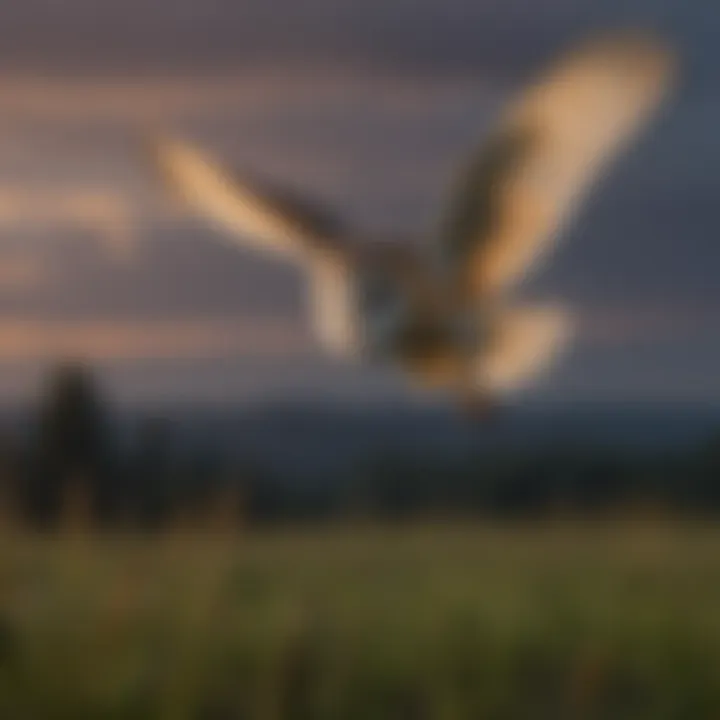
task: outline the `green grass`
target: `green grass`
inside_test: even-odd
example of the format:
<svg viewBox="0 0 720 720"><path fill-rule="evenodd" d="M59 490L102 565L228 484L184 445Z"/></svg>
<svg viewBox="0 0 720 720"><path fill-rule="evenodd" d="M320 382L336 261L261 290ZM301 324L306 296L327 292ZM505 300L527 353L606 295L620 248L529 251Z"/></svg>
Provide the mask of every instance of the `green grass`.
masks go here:
<svg viewBox="0 0 720 720"><path fill-rule="evenodd" d="M607 525L600 527L575 526L494 528L440 526L402 529L348 528L241 535L174 532L160 538L114 537L100 539L71 533L50 540L8 531L0 540L0 717L4 720L102 719L203 720L340 719L367 720L561 718L693 718L720 718L720 530L707 527Z"/></svg>

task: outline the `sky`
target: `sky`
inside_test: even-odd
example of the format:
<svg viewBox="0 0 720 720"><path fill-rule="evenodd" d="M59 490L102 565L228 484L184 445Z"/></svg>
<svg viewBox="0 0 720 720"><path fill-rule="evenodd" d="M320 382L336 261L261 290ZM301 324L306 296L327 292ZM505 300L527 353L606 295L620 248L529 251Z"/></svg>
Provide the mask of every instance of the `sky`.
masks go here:
<svg viewBox="0 0 720 720"><path fill-rule="evenodd" d="M654 30L679 48L683 78L675 96L635 146L612 166L550 260L522 291L527 298L568 301L581 319L578 336L570 355L534 393L539 398L720 401L720 295L719 144L720 87L713 79L719 59L720 5L702 0L135 0L2 0L0 31L0 399L32 393L39 374L54 358L77 355L95 363L114 394L127 401L234 400L292 394L386 399L407 397L407 388L389 372L330 361L319 353L304 316L302 286L293 270L237 251L225 238L169 203L146 165L138 139L149 129L164 128L196 141L228 162L307 189L365 232L432 233L459 161L483 136L503 102L557 52L593 32L630 27Z"/></svg>

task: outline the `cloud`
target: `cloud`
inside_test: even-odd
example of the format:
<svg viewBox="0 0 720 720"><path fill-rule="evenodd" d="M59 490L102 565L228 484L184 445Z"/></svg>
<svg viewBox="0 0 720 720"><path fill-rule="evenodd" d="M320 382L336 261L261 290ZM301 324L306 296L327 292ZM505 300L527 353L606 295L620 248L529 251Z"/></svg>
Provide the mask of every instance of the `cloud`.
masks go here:
<svg viewBox="0 0 720 720"><path fill-rule="evenodd" d="M174 78L152 75L138 79L51 78L0 76L0 93L3 98L3 122L13 127L13 118L32 118L36 120L136 122L139 131L156 121L176 116L223 112L243 112L263 116L299 106L357 104L370 101L390 104L394 108L410 113L427 108L428 104L470 89L477 92L498 86L492 75L469 78L431 78L386 74L378 75L359 68L341 68L331 65L319 67L297 65L246 69L217 77L189 76Z"/></svg>
<svg viewBox="0 0 720 720"><path fill-rule="evenodd" d="M712 326L718 313L711 306L700 309L678 306L639 306L635 304L631 307L601 309L597 308L581 310L579 314L581 337L587 344L606 348L625 347L642 344L664 342L670 340L679 342L684 338L706 333L708 327Z"/></svg>
<svg viewBox="0 0 720 720"><path fill-rule="evenodd" d="M41 286L47 284L51 271L40 257L30 255L4 256L0 253L0 293L25 293L37 290Z"/></svg>
<svg viewBox="0 0 720 720"><path fill-rule="evenodd" d="M151 220L161 218L175 220L183 214L180 207L164 202L158 197L153 204L138 205L122 188L54 183L43 186L33 183L0 184L0 236L9 237L18 232L38 234L51 238L68 231L91 235L106 249L109 258L122 264L135 259L140 237L147 229ZM6 276L11 284L12 278L20 275L37 277L37 268L29 270L30 261L25 259L24 271L13 269L19 261L4 270L0 267L0 286Z"/></svg>
<svg viewBox="0 0 720 720"><path fill-rule="evenodd" d="M111 323L100 321L60 321L9 319L0 320L0 362L11 363L72 357L94 362L148 360L193 360L224 357L277 355L292 356L309 352L313 346L307 335L290 323L273 319L256 318L236 321L120 321Z"/></svg>
<svg viewBox="0 0 720 720"><path fill-rule="evenodd" d="M67 0L61 3L46 0L26 0L8 5L0 29L0 57L4 65L52 72L87 73L190 69L217 70L277 61L288 66L310 60L326 64L374 64L376 68L406 67L416 72L475 72L491 64L499 73L518 69L557 42L597 26L641 21L683 31L689 24L711 28L716 6L706 0L549 0L533 3L521 0L415 0L411 3L385 0L245 0L238 2L199 0L102 0Z"/></svg>

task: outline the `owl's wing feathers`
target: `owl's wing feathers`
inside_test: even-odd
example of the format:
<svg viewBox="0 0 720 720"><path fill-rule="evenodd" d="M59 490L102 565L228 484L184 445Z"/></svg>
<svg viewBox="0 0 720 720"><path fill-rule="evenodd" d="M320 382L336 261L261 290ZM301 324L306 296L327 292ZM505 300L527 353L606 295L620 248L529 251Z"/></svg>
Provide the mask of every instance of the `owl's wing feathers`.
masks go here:
<svg viewBox="0 0 720 720"><path fill-rule="evenodd" d="M160 138L153 141L153 154L156 166L161 172L169 188L193 210L203 215L231 237L238 246L263 253L274 253L289 259L302 261L310 250L328 248L338 243L343 231L340 221L317 204L302 198L296 193L255 178L240 178L211 156L188 143L174 138Z"/></svg>
<svg viewBox="0 0 720 720"><path fill-rule="evenodd" d="M568 346L573 330L573 318L566 308L556 305L510 308L498 313L493 322L487 346L476 358L473 369L475 386L494 395L514 392L522 389L551 368Z"/></svg>
<svg viewBox="0 0 720 720"><path fill-rule="evenodd" d="M359 328L353 278L354 266L350 252L343 242L343 228L336 218L317 204L301 198L298 194L257 179L240 179L204 152L182 141L174 139L162 139L154 142L153 153L156 166L162 173L167 184L191 209L213 222L216 227L238 247L287 260L299 265L307 277L310 316L313 328L322 345L331 352L347 354L357 346Z"/></svg>
<svg viewBox="0 0 720 720"><path fill-rule="evenodd" d="M672 78L674 62L671 53L654 41L636 38L622 38L591 43L564 58L510 105L491 137L472 159L455 193L440 240L440 254L465 296L485 298L501 293L519 281L556 239L578 207L593 181L658 107Z"/></svg>

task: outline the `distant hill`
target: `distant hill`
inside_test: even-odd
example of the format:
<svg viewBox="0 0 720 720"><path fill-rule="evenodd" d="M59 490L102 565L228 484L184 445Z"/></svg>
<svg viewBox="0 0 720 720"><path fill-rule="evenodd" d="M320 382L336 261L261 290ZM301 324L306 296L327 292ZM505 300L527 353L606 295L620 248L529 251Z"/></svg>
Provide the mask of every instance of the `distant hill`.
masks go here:
<svg viewBox="0 0 720 720"><path fill-rule="evenodd" d="M248 461L290 478L319 480L360 466L377 457L409 454L418 460L450 460L472 452L546 452L565 449L584 448L612 452L653 454L663 451L681 450L703 442L720 430L720 407L692 405L648 404L599 404L530 405L507 409L491 426L471 426L452 410L393 404L343 405L331 403L288 402L223 409L185 406L167 410L162 414L171 424L174 443L189 452ZM124 415L123 425L130 422L131 416Z"/></svg>
<svg viewBox="0 0 720 720"><path fill-rule="evenodd" d="M539 454L580 450L623 455L655 455L691 449L720 434L720 407L707 404L627 403L527 404L506 408L492 424L473 426L452 408L394 403L355 404L296 400L227 406L177 404L161 408L116 411L116 441L124 448L132 445L142 422L150 418L165 420L165 437L175 455L252 465L289 481L328 483L339 477L368 468L381 458L406 457L415 462L448 462L479 453ZM32 418L27 408L0 408L0 432L23 436L32 428Z"/></svg>

